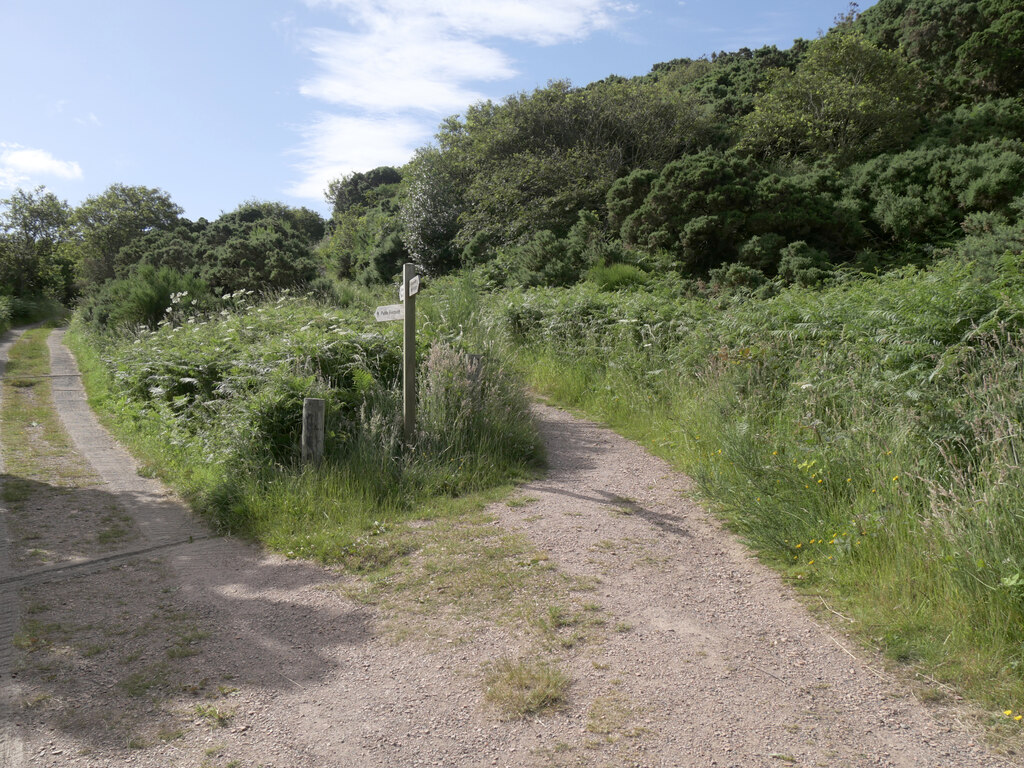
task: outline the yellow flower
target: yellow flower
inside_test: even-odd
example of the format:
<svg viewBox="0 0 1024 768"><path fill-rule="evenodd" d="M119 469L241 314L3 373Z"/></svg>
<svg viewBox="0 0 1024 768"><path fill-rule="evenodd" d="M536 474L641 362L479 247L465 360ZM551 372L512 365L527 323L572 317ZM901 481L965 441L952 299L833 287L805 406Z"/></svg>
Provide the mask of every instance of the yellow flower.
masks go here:
<svg viewBox="0 0 1024 768"><path fill-rule="evenodd" d="M899 478L898 474L897 476L894 476L892 480L893 482L897 482Z"/></svg>
<svg viewBox="0 0 1024 768"><path fill-rule="evenodd" d="M848 483L852 481L852 478L847 477L849 478L846 479L846 483L847 481Z"/></svg>
<svg viewBox="0 0 1024 768"><path fill-rule="evenodd" d="M808 565L813 565L814 561L815 562L813 559L808 562Z"/></svg>
<svg viewBox="0 0 1024 768"><path fill-rule="evenodd" d="M1015 721L1021 721L1024 716L1024 715L1018 715L1014 717Z"/></svg>
<svg viewBox="0 0 1024 768"><path fill-rule="evenodd" d="M798 549L802 547L802 543L798 543L796 546Z"/></svg>
<svg viewBox="0 0 1024 768"><path fill-rule="evenodd" d="M1004 710L1004 715L1008 716L1012 715L1012 710L1007 709L1009 710Z"/></svg>

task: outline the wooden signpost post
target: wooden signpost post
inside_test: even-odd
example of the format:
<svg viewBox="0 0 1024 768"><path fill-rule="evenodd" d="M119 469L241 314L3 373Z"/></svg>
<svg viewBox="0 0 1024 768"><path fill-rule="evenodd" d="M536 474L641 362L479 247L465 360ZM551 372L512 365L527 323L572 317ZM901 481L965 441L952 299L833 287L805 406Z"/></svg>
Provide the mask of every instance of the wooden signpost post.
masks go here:
<svg viewBox="0 0 1024 768"><path fill-rule="evenodd" d="M405 264L403 268L402 282L399 291L399 298L403 304L379 306L375 312L375 317L378 322L397 320L404 320L403 347L403 390L404 438L406 445L412 445L415 437L416 404L415 339L416 320L415 315L415 297L420 287L420 278L416 273L415 264Z"/></svg>

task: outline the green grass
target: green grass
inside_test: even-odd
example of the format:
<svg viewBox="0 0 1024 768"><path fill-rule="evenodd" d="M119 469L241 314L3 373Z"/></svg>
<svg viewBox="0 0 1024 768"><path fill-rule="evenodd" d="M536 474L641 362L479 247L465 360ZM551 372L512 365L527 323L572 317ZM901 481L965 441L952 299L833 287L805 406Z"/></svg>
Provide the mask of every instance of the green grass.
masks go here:
<svg viewBox="0 0 1024 768"><path fill-rule="evenodd" d="M25 331L16 343L10 347L4 379L0 426L4 434L3 452L6 471L11 475L70 485L89 476L91 472L85 462L75 456L70 439L53 408L48 348L46 341L52 329L43 327ZM20 494L18 481L11 476L4 484L4 493ZM20 484L24 490L24 480Z"/></svg>
<svg viewBox="0 0 1024 768"><path fill-rule="evenodd" d="M824 596L839 611L854 618L861 641L898 661L954 686L993 710L1024 708L1024 531L1019 512L1024 502L1017 428L1024 415L1024 346L1019 337L1023 292L1001 286L999 277L951 258L927 272L908 271L816 291L795 288L772 300L728 303L651 293L608 295L583 286L567 291L540 290L505 299L500 310L531 385L542 395L606 423L694 477L705 500L768 561L800 588Z"/></svg>
<svg viewBox="0 0 1024 768"><path fill-rule="evenodd" d="M488 667L485 679L485 699L500 710L507 719L519 719L556 708L564 703L570 679L556 666L543 660L502 657Z"/></svg>
<svg viewBox="0 0 1024 768"><path fill-rule="evenodd" d="M521 384L495 358L488 358L474 376L469 376L466 355L433 332L426 333L419 360L418 438L413 450L402 447L397 338L379 336L359 313L331 310L305 300L283 298L256 306L242 305L196 323L128 336L90 336L76 323L67 337L78 358L90 404L151 471L166 480L221 530L256 539L287 555L369 569L381 567L403 550L379 545L381 530L411 517L431 517L445 508L445 500L534 476L544 457ZM325 397L329 401L326 460L316 467L302 467L296 459L302 400L305 395Z"/></svg>

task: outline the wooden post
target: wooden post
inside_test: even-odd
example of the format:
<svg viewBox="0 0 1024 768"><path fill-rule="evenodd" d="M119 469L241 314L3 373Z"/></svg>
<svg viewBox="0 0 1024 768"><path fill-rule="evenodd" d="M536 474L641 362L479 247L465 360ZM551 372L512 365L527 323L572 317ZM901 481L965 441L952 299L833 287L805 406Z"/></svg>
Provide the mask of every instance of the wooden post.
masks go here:
<svg viewBox="0 0 1024 768"><path fill-rule="evenodd" d="M415 305L415 292L410 289L410 281L416 276L416 266L410 263L403 266L404 323L403 346L403 384L404 440L407 445L412 445L415 437L416 407L416 358L415 335L416 328Z"/></svg>
<svg viewBox="0 0 1024 768"><path fill-rule="evenodd" d="M317 463L321 461L324 452L325 432L325 400L317 398L305 398L303 404L301 447L301 458L303 463Z"/></svg>

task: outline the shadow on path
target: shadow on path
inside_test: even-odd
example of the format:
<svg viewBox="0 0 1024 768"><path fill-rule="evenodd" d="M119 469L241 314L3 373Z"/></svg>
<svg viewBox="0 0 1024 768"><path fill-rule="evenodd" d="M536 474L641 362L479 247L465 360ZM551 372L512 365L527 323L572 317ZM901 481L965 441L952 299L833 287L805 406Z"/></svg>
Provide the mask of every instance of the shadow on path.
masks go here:
<svg viewBox="0 0 1024 768"><path fill-rule="evenodd" d="M318 683L338 668L344 649L358 648L373 638L368 612L321 588L335 579L322 567L262 554L256 547L232 538L209 538L112 562L94 562L117 554L118 548L87 552L68 541L66 551L49 551L50 560L77 567L38 576L44 564L23 562L9 575L8 589L20 590L22 621L15 633L14 684L21 697L13 720L24 734L67 733L85 748L122 748L130 737L146 739L181 728L181 708L207 701L232 688L260 687L270 692ZM39 514L35 501L67 490L12 475L1 475L0 492L10 515ZM74 489L76 507L108 508L123 499L101 489ZM31 542L15 542L15 548L31 546ZM145 544L137 541L124 546L129 549Z"/></svg>

